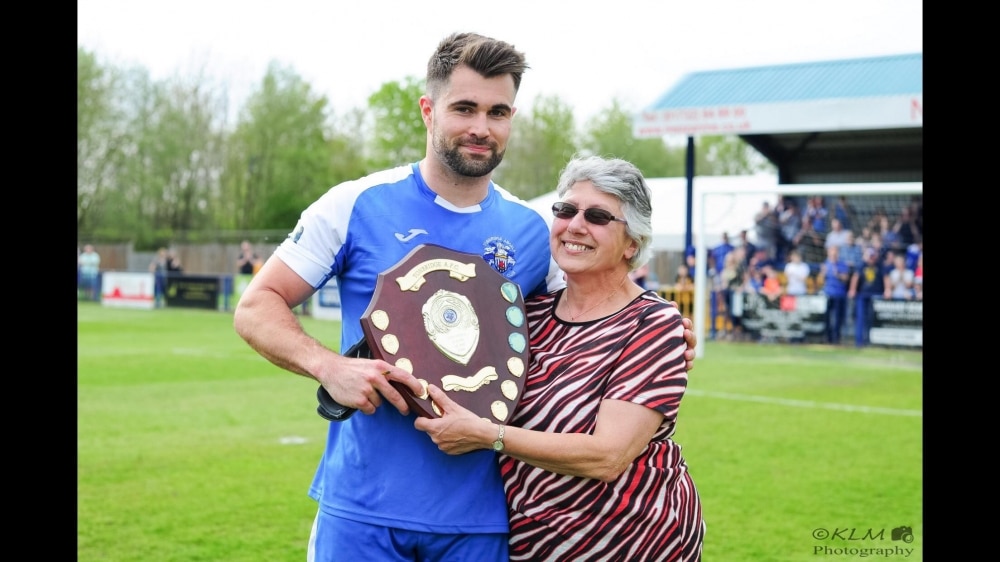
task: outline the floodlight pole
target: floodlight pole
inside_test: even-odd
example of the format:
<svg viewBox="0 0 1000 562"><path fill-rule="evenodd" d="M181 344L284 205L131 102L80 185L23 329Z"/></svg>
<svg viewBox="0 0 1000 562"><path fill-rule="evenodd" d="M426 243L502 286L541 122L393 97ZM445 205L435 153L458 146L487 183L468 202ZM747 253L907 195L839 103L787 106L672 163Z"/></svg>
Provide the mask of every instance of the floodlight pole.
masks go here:
<svg viewBox="0 0 1000 562"><path fill-rule="evenodd" d="M707 271L707 258L705 248L705 233L704 212L699 218L697 244L695 251L695 269L692 273L695 281L695 290L693 296L693 329L698 340L703 345L695 346L696 358L703 357L705 349L705 307L698 295L705 295L705 286ZM686 175L687 185L685 242L683 255L686 260L688 248L692 247L693 208L694 202L695 152L694 136L688 136L686 154Z"/></svg>
<svg viewBox="0 0 1000 562"><path fill-rule="evenodd" d="M692 227L693 205L693 182L695 174L695 148L693 136L687 136L686 164L687 195L686 200L686 218L685 241L684 251L686 256L687 249L692 247ZM699 261L698 264L703 263ZM697 272L690 272L694 274Z"/></svg>

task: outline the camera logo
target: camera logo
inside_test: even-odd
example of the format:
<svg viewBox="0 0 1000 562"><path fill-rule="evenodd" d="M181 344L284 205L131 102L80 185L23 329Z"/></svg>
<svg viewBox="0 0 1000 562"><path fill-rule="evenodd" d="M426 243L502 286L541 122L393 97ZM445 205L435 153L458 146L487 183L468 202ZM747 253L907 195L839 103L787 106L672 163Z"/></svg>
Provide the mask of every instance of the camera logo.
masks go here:
<svg viewBox="0 0 1000 562"><path fill-rule="evenodd" d="M902 541L906 543L912 543L914 539L911 526L902 526L891 529L891 541Z"/></svg>

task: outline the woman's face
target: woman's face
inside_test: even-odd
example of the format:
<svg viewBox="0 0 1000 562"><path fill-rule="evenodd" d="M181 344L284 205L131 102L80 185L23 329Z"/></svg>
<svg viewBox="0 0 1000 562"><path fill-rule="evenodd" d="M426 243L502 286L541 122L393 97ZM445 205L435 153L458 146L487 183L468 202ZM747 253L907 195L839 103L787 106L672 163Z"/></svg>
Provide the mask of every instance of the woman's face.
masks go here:
<svg viewBox="0 0 1000 562"><path fill-rule="evenodd" d="M550 244L553 257L562 270L568 275L585 272L607 272L616 268L628 269L627 261L636 251L635 243L627 235L626 224L618 221L611 221L604 225L592 224L585 219L584 211L593 208L601 209L619 218L623 215L621 202L615 197L599 190L589 180L575 183L565 194L561 200L576 207L579 211L571 218L554 217L551 231Z"/></svg>

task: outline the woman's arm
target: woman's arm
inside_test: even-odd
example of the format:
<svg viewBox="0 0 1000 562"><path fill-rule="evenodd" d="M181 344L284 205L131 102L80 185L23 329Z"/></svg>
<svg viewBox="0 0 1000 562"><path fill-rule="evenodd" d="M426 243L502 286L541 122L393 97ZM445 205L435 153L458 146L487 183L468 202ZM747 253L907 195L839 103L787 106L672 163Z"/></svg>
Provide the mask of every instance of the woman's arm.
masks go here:
<svg viewBox="0 0 1000 562"><path fill-rule="evenodd" d="M621 400L603 400L600 406L594 434L545 432L505 426L502 452L539 468L561 474L598 479L607 482L616 479L646 447L663 420L663 414L641 405ZM416 428L427 433L443 452L454 455L481 449L491 449L499 433L499 425L483 419L450 399L444 391L431 384L428 389L431 399L442 409L442 417L433 419L418 417L414 424Z"/></svg>

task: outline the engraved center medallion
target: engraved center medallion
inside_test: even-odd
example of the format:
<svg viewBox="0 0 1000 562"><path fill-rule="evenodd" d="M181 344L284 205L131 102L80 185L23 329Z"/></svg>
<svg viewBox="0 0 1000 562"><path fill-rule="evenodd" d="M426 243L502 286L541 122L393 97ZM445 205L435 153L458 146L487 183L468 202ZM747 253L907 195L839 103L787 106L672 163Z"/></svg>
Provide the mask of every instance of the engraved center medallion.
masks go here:
<svg viewBox="0 0 1000 562"><path fill-rule="evenodd" d="M471 301L463 295L445 290L438 290L424 304L421 309L427 334L430 339L439 350L450 359L463 365L467 365L474 354L479 340L479 321Z"/></svg>

